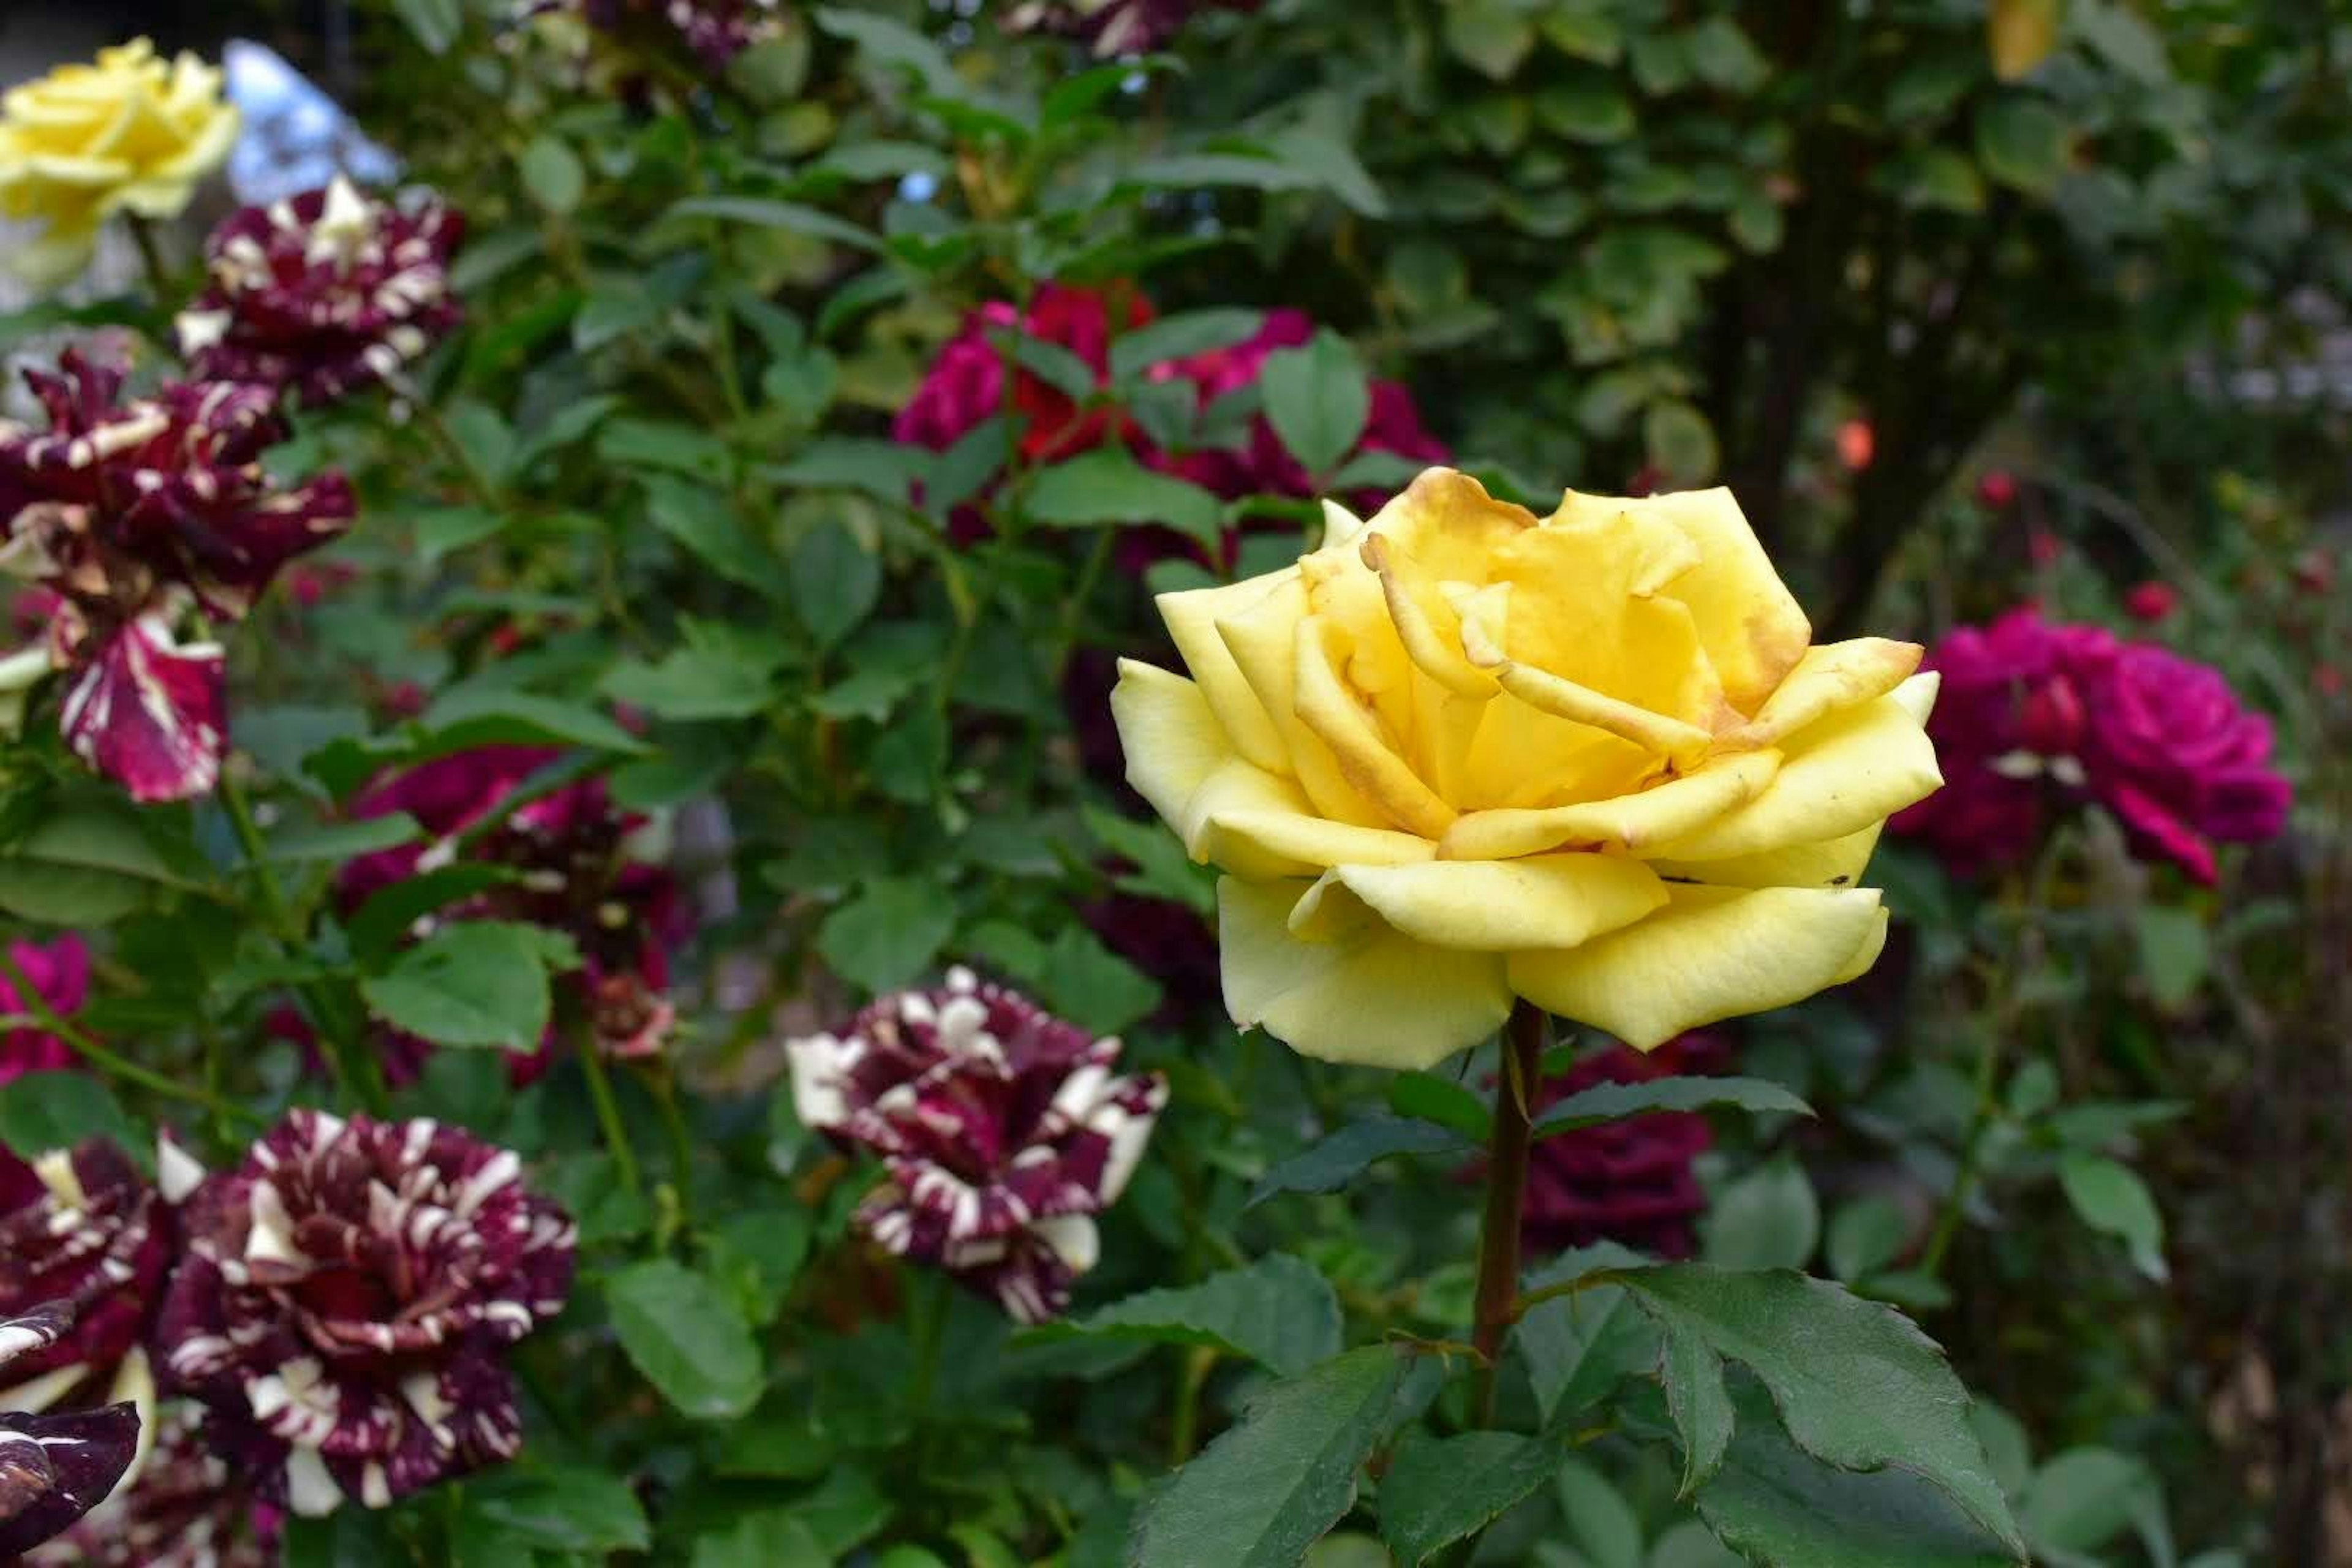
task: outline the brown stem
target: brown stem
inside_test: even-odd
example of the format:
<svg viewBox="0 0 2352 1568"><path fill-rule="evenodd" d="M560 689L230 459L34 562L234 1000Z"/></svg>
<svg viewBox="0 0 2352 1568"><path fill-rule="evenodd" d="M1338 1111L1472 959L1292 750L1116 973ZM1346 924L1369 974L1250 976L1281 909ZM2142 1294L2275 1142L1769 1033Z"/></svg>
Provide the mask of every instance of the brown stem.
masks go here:
<svg viewBox="0 0 2352 1568"><path fill-rule="evenodd" d="M1546 1013L1528 1001L1517 1001L1505 1028L1502 1070L1498 1078L1490 1139L1485 1209L1478 1259L1473 1344L1484 1361L1479 1398L1481 1426L1494 1425L1502 1342L1516 1315L1522 1213L1531 1141L1530 1108L1539 1078L1547 1034Z"/></svg>

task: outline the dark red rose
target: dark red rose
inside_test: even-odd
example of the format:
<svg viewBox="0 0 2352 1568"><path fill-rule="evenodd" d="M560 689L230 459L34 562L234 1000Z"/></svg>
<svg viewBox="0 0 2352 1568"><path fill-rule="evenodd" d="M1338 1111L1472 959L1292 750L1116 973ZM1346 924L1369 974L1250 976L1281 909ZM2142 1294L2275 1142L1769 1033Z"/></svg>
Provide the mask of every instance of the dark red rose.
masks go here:
<svg viewBox="0 0 2352 1568"><path fill-rule="evenodd" d="M1543 1140L1532 1152L1522 1222L1523 1239L1528 1249L1548 1254L1610 1239L1669 1259L1687 1257L1696 1249L1696 1222L1707 1207L1706 1195L1694 1173L1694 1163L1712 1143L1707 1121L1696 1112L1663 1111L1605 1122ZM1538 1110L1603 1082L1630 1083L1713 1068L1721 1049L1714 1037L1694 1034L1677 1037L1646 1055L1618 1045L1584 1058L1538 1098Z"/></svg>
<svg viewBox="0 0 2352 1568"><path fill-rule="evenodd" d="M134 1458L142 1420L136 1407L126 1401L94 1409L37 1415L0 1411L0 1561L9 1561L58 1535L106 1499ZM74 1317L69 1305L47 1302L0 1321L0 1373L12 1386L19 1382L17 1366L26 1357L45 1355L67 1335Z"/></svg>
<svg viewBox="0 0 2352 1568"><path fill-rule="evenodd" d="M2123 602L2126 613L2138 621L2153 625L2168 618L2179 605L2179 594L2170 584L2158 580L2148 580L2136 584L2126 593Z"/></svg>

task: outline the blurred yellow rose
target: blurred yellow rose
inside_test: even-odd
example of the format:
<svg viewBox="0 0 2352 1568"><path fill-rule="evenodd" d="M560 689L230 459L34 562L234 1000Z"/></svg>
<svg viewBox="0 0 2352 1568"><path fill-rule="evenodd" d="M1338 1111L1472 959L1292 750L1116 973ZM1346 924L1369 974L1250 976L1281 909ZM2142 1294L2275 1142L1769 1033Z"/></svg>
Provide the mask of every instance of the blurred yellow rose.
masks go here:
<svg viewBox="0 0 2352 1568"><path fill-rule="evenodd" d="M1112 700L1132 784L1181 837L1193 858L1218 865L1223 994L1230 1015L1316 1058L1402 1068L1426 1067L1496 1030L1518 996L1646 1049L1695 1025L1791 1004L1866 971L1885 937L1879 893L1856 886L1885 818L1941 784L1924 725L1936 689L1916 645L1870 638L1811 647L1810 626L1725 489L1629 500L1570 494L1543 520L1442 468L1426 472L1368 523L1329 505L1326 543L1290 568L1231 585L1161 595L1159 606L1193 679L1127 660Z"/></svg>
<svg viewBox="0 0 2352 1568"><path fill-rule="evenodd" d="M187 52L168 64L143 37L100 52L95 65L69 64L0 97L0 214L46 225L40 237L16 247L11 260L16 270L41 287L71 278L88 262L100 225L119 209L149 217L170 217L186 206L195 183L217 168L228 154L238 128L238 111L221 99L221 73Z"/></svg>

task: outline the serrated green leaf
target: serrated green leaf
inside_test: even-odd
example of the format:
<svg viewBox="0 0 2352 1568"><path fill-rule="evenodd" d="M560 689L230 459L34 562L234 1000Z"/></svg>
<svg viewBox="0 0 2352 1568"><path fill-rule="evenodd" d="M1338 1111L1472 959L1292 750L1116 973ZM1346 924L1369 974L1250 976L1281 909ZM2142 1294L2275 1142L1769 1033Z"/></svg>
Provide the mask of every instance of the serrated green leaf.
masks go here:
<svg viewBox="0 0 2352 1568"><path fill-rule="evenodd" d="M830 647L856 627L871 612L880 594L882 573L879 559L845 525L829 520L806 532L796 543L792 553L790 578L792 600L803 624L821 647Z"/></svg>
<svg viewBox="0 0 2352 1568"><path fill-rule="evenodd" d="M1600 1400L1625 1377L1654 1373L1658 1362L1659 1335L1647 1318L1615 1286L1597 1285L1570 1296L1538 1302L1513 1326L1508 1344L1523 1364L1542 1420L1547 1424ZM1530 1290L1564 1283L1602 1268L1638 1265L1644 1259L1621 1245L1607 1242L1571 1250L1529 1275L1525 1283Z"/></svg>
<svg viewBox="0 0 2352 1568"><path fill-rule="evenodd" d="M1038 472L1025 494L1023 510L1033 522L1069 527L1146 522L1169 527L1214 548L1222 542L1224 506L1213 492L1183 480L1144 468L1122 449L1105 447L1086 453Z"/></svg>
<svg viewBox="0 0 2352 1568"><path fill-rule="evenodd" d="M1266 416L1286 449L1312 476L1328 476L1355 447L1368 421L1370 405L1368 372L1353 345L1335 332L1321 330L1307 344L1267 355L1260 377Z"/></svg>
<svg viewBox="0 0 2352 1568"><path fill-rule="evenodd" d="M1326 1193L1339 1191L1376 1161L1404 1154L1441 1154L1465 1158L1475 1150L1452 1130L1431 1123L1391 1117L1376 1117L1350 1124L1270 1169L1251 1192L1248 1207L1285 1192Z"/></svg>
<svg viewBox="0 0 2352 1568"><path fill-rule="evenodd" d="M672 1261L658 1259L634 1264L611 1277L604 1289L614 1331L630 1361L678 1411L697 1420L727 1420L744 1415L756 1404L764 1387L763 1359L746 1322L713 1281Z"/></svg>
<svg viewBox="0 0 2352 1568"><path fill-rule="evenodd" d="M689 218L709 218L776 229L834 242L866 251L879 252L884 245L875 235L824 210L795 202L744 196L689 197L672 205L663 216L662 222Z"/></svg>
<svg viewBox="0 0 2352 1568"><path fill-rule="evenodd" d="M1718 1105L1734 1107L1755 1114L1785 1113L1811 1116L1815 1114L1807 1103L1780 1086L1763 1079L1742 1077L1667 1077L1630 1083L1601 1083L1559 1100L1536 1121L1532 1135L1538 1140L1603 1122L1659 1111L1694 1111Z"/></svg>
<svg viewBox="0 0 2352 1568"><path fill-rule="evenodd" d="M909 983L929 968L956 927L956 910L929 881L916 879L890 879L870 881L856 898L832 911L818 927L817 951L838 974L877 994Z"/></svg>
<svg viewBox="0 0 2352 1568"><path fill-rule="evenodd" d="M1559 1441L1499 1431L1470 1432L1441 1440L1415 1429L1397 1446L1379 1495L1381 1533L1402 1568L1416 1568L1450 1543L1470 1537L1530 1495L1556 1472L1566 1452Z"/></svg>
<svg viewBox="0 0 2352 1568"><path fill-rule="evenodd" d="M1396 1075L1389 1080L1388 1108L1398 1116L1434 1123L1450 1129L1473 1144L1483 1144L1490 1134L1492 1116L1484 1100L1458 1080L1434 1073L1414 1072Z"/></svg>
<svg viewBox="0 0 2352 1568"><path fill-rule="evenodd" d="M651 1542L650 1523L625 1478L583 1466L495 1472L468 1487L464 1509L501 1528L518 1542L550 1551L604 1552L647 1550Z"/></svg>
<svg viewBox="0 0 2352 1568"><path fill-rule="evenodd" d="M139 1130L104 1083L85 1071L65 1069L27 1072L0 1086L0 1142L26 1163L52 1151L68 1149L93 1136L107 1138L132 1158L143 1163L152 1138Z"/></svg>
<svg viewBox="0 0 2352 1568"><path fill-rule="evenodd" d="M1784 1154L1748 1172L1715 1193L1701 1227L1706 1259L1712 1264L1734 1269L1801 1268L1810 1260L1821 1237L1819 1203L1803 1168L1793 1157Z"/></svg>
<svg viewBox="0 0 2352 1568"><path fill-rule="evenodd" d="M1718 1441L1710 1418L1724 1357L1744 1363L1766 1385L1791 1439L1810 1455L1843 1470L1895 1468L1927 1479L2000 1541L2022 1552L2022 1538L1967 1416L1968 1396L1933 1342L1894 1309L1858 1299L1839 1287L1784 1270L1741 1274L1696 1263L1614 1270L1612 1274L1658 1322L1672 1342L1664 1370L1685 1383L1679 1397L1694 1420L1685 1436L1696 1458L1704 1458Z"/></svg>
<svg viewBox="0 0 2352 1568"><path fill-rule="evenodd" d="M551 1017L548 972L551 931L505 921L466 921L449 924L398 957L383 973L362 978L359 987L373 1016L394 1027L442 1046L497 1047L519 1053L538 1050Z"/></svg>
<svg viewBox="0 0 2352 1568"><path fill-rule="evenodd" d="M1297 1376L1338 1353L1341 1345L1341 1316L1336 1294L1322 1274L1302 1259L1278 1252L1246 1267L1220 1272L1193 1286L1147 1290L1079 1319L1044 1325L1023 1335L1024 1342L1046 1342L1086 1338L1207 1346L1261 1363L1280 1376Z"/></svg>
<svg viewBox="0 0 2352 1568"><path fill-rule="evenodd" d="M395 812L351 822L305 825L270 837L266 845L270 859L284 863L299 863L324 860L338 861L412 843L425 836L422 825L405 812Z"/></svg>
<svg viewBox="0 0 2352 1568"><path fill-rule="evenodd" d="M433 757L490 743L568 744L634 755L647 752L647 744L601 712L590 708L509 688L476 686L453 689L436 701L417 721L417 727L433 737L426 750Z"/></svg>
<svg viewBox="0 0 2352 1568"><path fill-rule="evenodd" d="M1405 1360L1395 1348L1373 1346L1339 1356L1257 1395L1240 1420L1141 1504L1129 1542L1129 1568L1295 1568L1307 1549L1347 1512L1357 1496L1359 1467L1388 1429L1406 1371Z"/></svg>
<svg viewBox="0 0 2352 1568"><path fill-rule="evenodd" d="M719 575L781 603L790 593L790 579L775 554L743 525L730 500L717 490L667 475L654 474L640 477L646 491L648 517L658 530Z"/></svg>

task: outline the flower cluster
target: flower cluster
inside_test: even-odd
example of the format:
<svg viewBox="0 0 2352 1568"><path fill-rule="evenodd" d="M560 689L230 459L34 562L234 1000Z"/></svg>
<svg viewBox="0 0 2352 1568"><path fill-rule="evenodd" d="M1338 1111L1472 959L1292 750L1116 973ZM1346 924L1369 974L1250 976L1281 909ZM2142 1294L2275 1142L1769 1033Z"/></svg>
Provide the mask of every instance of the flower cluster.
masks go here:
<svg viewBox="0 0 2352 1568"><path fill-rule="evenodd" d="M9 943L7 954L50 1012L63 1017L74 1014L87 998L90 957L80 936L68 931L47 945L20 941ZM75 1058L63 1041L41 1029L28 1026L8 1031L0 1040L0 1085L29 1072L54 1070L70 1066ZM0 973L0 1010L20 1016L28 1010L13 980Z"/></svg>
<svg viewBox="0 0 2352 1568"><path fill-rule="evenodd" d="M1937 760L1924 730L1937 679L1914 677L1919 647L1873 637L1820 645L1727 489L1629 499L1569 494L1548 518L1495 500L1465 475L1432 468L1367 523L1332 504L1324 544L1287 568L1232 584L1160 595L1159 607L1192 679L1129 660L1111 700L1133 785L1201 860L1218 864L1223 1000L1238 1025L1263 1026L1305 1055L1370 1065L1423 1068L1492 1034L1521 998L1647 1049L1706 1022L1790 1005L1867 971L1883 945L1887 918L1876 891L1858 885L1886 816L1937 787Z"/></svg>
<svg viewBox="0 0 2352 1568"><path fill-rule="evenodd" d="M1531 1152L1523 1214L1523 1237L1532 1252L1554 1252L1611 1239L1666 1258L1688 1258L1696 1248L1696 1221L1706 1208L1706 1197L1695 1174L1694 1163L1712 1142L1706 1118L1691 1111L1661 1111L1607 1121L1546 1138ZM1701 1070L1719 1053L1713 1037L1698 1032L1669 1041L1646 1056L1616 1044L1580 1060L1541 1096L1538 1110L1601 1083L1634 1083L1671 1074Z"/></svg>
<svg viewBox="0 0 2352 1568"><path fill-rule="evenodd" d="M779 36L782 29L782 0L530 0L525 14L568 13L600 32L619 41L674 42L693 52L710 71L721 71L745 48Z"/></svg>
<svg viewBox="0 0 2352 1568"><path fill-rule="evenodd" d="M676 1014L668 999L668 947L682 936L683 909L676 881L666 868L642 857L649 819L617 808L602 779L580 780L509 810L509 797L560 752L530 747L490 747L455 754L394 773L372 784L352 804L352 816L363 818L406 811L433 839L355 858L340 873L336 890L346 910L356 910L373 893L460 856L517 874L439 912L436 921L494 919L534 923L571 936L583 954L583 968L572 977L599 1043L609 1056L628 1058L656 1055L665 1047ZM414 1058L419 1047L406 1042L391 1052L394 1068Z"/></svg>
<svg viewBox="0 0 2352 1568"><path fill-rule="evenodd" d="M141 1417L132 1404L118 1403L94 1409L47 1414L0 1411L0 1561L9 1561L59 1534L104 1500L133 1463L141 1430ZM27 1356L45 1356L65 1337L74 1320L70 1306L47 1302L0 1321L0 1376L16 1383L17 1363Z"/></svg>
<svg viewBox="0 0 2352 1568"><path fill-rule="evenodd" d="M175 216L187 205L195 184L225 162L237 135L238 111L222 100L220 72L187 53L167 63L143 37L100 52L94 65L67 65L0 97L0 214L42 224L38 237L15 248L11 259L18 273L45 288L65 281L88 263L100 226L118 211L151 219Z"/></svg>
<svg viewBox="0 0 2352 1568"><path fill-rule="evenodd" d="M1094 1217L1116 1201L1137 1165L1168 1092L1158 1075L1114 1076L1121 1045L1051 1016L1020 995L955 968L941 987L883 996L857 1014L840 1035L825 1033L788 1042L795 1104L802 1121L851 1148L880 1155L887 1174L856 1211L858 1226L890 1253L937 1266L973 1291L993 1297L1016 1321L1036 1322L1066 1310L1073 1279L1094 1264L1099 1248Z"/></svg>
<svg viewBox="0 0 2352 1568"><path fill-rule="evenodd" d="M1984 626L1956 629L1935 649L1927 666L1942 672L1945 696L1929 731L1946 762L1948 788L1895 818L1896 829L1921 837L1963 875L2019 863L2031 855L2053 809L2089 800L2112 812L2138 856L2175 863L2201 883L2215 879L2217 842L2261 843L2282 831L2292 797L2291 785L2272 766L2270 721L2242 707L2221 672L2155 646L2121 640L2099 626L2046 622L2029 605Z"/></svg>
<svg viewBox="0 0 2352 1568"><path fill-rule="evenodd" d="M58 595L46 639L47 665L69 672L60 726L73 751L145 802L180 799L207 792L215 783L226 734L222 652L216 645L178 644L173 627L192 604L215 622L238 621L285 563L339 536L354 514L352 490L339 473L288 488L266 473L259 456L284 435L268 387L231 383L167 383L150 396L124 399L122 370L67 353L57 374L27 371L27 381L48 417L46 432L0 421L0 567Z"/></svg>
<svg viewBox="0 0 2352 1568"><path fill-rule="evenodd" d="M1002 301L982 306L941 350L892 427L897 440L942 451L999 412L1011 415L1023 458L1031 464L1051 464L1114 440L1148 466L1179 476L1230 500L1254 494L1307 497L1315 493L1314 480L1286 451L1265 416L1253 415L1233 446L1172 453L1162 450L1132 421L1103 408L1083 408L1064 391L1027 370L1015 368L1007 407L1004 353L994 337L1011 329L1069 352L1094 372L1098 385L1108 384L1109 346L1115 333L1147 324L1154 315L1150 302L1129 286L1101 292L1053 283L1039 289L1024 313ZM1188 383L1203 414L1221 397L1255 382L1269 354L1308 342L1315 332L1311 320L1297 310L1270 310L1254 336L1234 346L1152 365L1145 374L1150 381ZM1398 382L1374 381L1370 412L1358 448L1425 463L1445 460L1446 449L1424 429L1409 392ZM954 520L958 536L967 542L986 531L976 512L966 511Z"/></svg>
<svg viewBox="0 0 2352 1568"><path fill-rule="evenodd" d="M266 206L247 207L222 222L205 244L209 286L175 321L180 351L198 380L246 382L285 388L303 404L319 405L367 384L390 379L455 327L461 312L448 285L447 264L463 229L462 219L430 196L406 211L362 194L339 174L328 185Z"/></svg>
<svg viewBox="0 0 2352 1568"><path fill-rule="evenodd" d="M1197 11L1216 9L1255 11L1258 0L1024 0L1013 9L1007 25L1016 30L1035 30L1069 36L1084 42L1097 57L1107 58L1148 53L1165 46Z"/></svg>
<svg viewBox="0 0 2352 1568"><path fill-rule="evenodd" d="M168 1407L156 1420L152 1449L132 1480L62 1535L35 1552L26 1560L36 1568L272 1568L279 1555L269 1542L278 1523L278 1510L254 1500L250 1478L239 1473L209 1442L201 1406L184 1403Z"/></svg>
<svg viewBox="0 0 2352 1568"><path fill-rule="evenodd" d="M202 1403L212 1446L254 1479L258 1497L308 1517L331 1513L349 1497L370 1508L513 1455L521 1427L503 1352L562 1310L572 1274L576 1231L562 1211L523 1185L518 1157L431 1120L384 1122L299 1109L257 1143L236 1171L208 1178L185 1205L185 1246L164 1296L156 1340L173 1385Z"/></svg>

